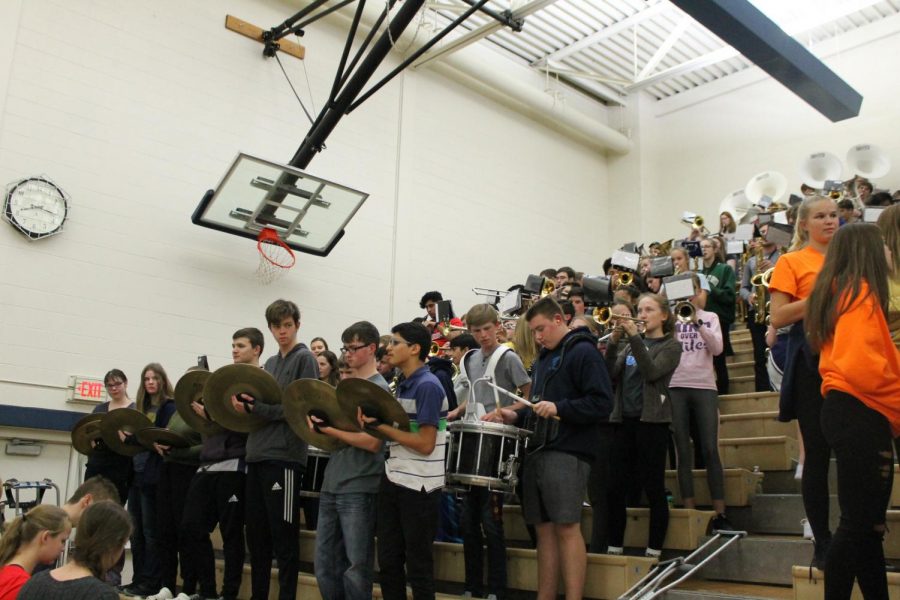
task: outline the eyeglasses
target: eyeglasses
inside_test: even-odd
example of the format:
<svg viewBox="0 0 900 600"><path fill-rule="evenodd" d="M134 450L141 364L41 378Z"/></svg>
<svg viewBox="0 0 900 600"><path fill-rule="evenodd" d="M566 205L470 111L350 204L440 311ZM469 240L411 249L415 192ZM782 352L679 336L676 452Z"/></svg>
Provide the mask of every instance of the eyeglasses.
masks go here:
<svg viewBox="0 0 900 600"><path fill-rule="evenodd" d="M409 345L409 342L393 338L387 343L392 346L404 344L402 345Z"/></svg>
<svg viewBox="0 0 900 600"><path fill-rule="evenodd" d="M125 383L121 381L116 381L118 382L108 382L105 384L108 389L113 388L121 387Z"/></svg>
<svg viewBox="0 0 900 600"><path fill-rule="evenodd" d="M352 354L364 348L368 347L368 344L361 344L363 345L341 347L340 350L341 353Z"/></svg>

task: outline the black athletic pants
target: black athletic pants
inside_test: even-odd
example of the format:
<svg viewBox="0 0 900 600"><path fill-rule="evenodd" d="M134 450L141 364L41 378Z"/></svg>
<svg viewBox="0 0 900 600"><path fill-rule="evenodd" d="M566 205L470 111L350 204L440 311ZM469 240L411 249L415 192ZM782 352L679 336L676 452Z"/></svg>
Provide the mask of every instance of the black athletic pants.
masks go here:
<svg viewBox="0 0 900 600"><path fill-rule="evenodd" d="M218 523L223 542L224 560L224 571L222 597L226 600L235 600L241 584L245 554L244 515L246 475L242 472L232 471L198 471L193 478L188 489L182 524L185 537L185 551L195 564L200 595L209 598L217 598L216 587L215 559L210 534Z"/></svg>
<svg viewBox="0 0 900 600"><path fill-rule="evenodd" d="M767 392L772 390L768 374L766 350L767 349L766 338L767 325L765 323L759 324L755 323L756 311L752 309L748 311L747 320L747 328L750 333L753 349L754 370L755 390L759 392Z"/></svg>
<svg viewBox="0 0 900 600"><path fill-rule="evenodd" d="M157 487L157 516L158 546L157 551L160 563L162 585L175 593L178 576L179 558L184 592L189 595L194 593L197 580L195 557L187 555L185 544L185 537L181 525L189 487L197 467L193 465L164 462L160 469L160 477Z"/></svg>
<svg viewBox="0 0 900 600"><path fill-rule="evenodd" d="M716 375L716 384L719 395L729 394L729 377L726 357L734 354L730 342L730 329L731 323L724 322L720 315L720 321L723 340L723 351L719 354L713 357L713 364Z"/></svg>
<svg viewBox="0 0 900 600"><path fill-rule="evenodd" d="M267 462L248 463L247 469L245 515L247 544L251 555L251 570L252 600L267 600L269 596L270 581L273 553L278 565L279 600L295 600L299 573L299 493L305 467L298 464Z"/></svg>
<svg viewBox="0 0 900 600"><path fill-rule="evenodd" d="M805 459L803 468L801 489L806 516L812 529L817 544L826 544L830 543L828 471L831 458L831 447L822 432L821 415L823 399L820 392L822 381L817 368L810 368L801 352L795 359L793 391L797 416L805 450Z"/></svg>
<svg viewBox="0 0 900 600"><path fill-rule="evenodd" d="M591 466L587 490L588 496L592 509L592 530L589 549L591 553L606 553L608 545L608 535L609 507L608 496L610 489L611 449L616 424L605 424L600 427L600 434L596 441L597 457Z"/></svg>
<svg viewBox="0 0 900 600"><path fill-rule="evenodd" d="M882 542L884 536L886 516L893 480L893 455L891 428L886 418L851 395L831 390L825 397L821 414L822 431L834 450L837 459L838 495L841 512L840 523L829 547L826 561L825 600L842 600L850 597L854 579L858 582L865 600L888 600L888 590Z"/></svg>

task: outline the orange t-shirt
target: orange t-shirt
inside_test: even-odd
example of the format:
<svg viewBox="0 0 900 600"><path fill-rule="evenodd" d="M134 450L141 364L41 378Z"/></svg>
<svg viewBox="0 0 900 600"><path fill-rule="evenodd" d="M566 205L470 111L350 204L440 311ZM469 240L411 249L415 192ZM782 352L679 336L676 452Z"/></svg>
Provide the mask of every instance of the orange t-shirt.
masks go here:
<svg viewBox="0 0 900 600"><path fill-rule="evenodd" d="M769 291L778 291L789 295L793 301L805 299L811 294L817 276L824 264L825 255L814 249L809 245L800 250L784 254L777 261L770 282Z"/></svg>
<svg viewBox="0 0 900 600"><path fill-rule="evenodd" d="M850 306L838 314L834 334L820 350L819 370L823 380L821 390L823 397L829 390L838 390L854 396L870 408L879 412L889 421L895 438L900 434L900 353L894 344L883 312L869 292L868 286L863 282L859 297L853 300Z"/></svg>

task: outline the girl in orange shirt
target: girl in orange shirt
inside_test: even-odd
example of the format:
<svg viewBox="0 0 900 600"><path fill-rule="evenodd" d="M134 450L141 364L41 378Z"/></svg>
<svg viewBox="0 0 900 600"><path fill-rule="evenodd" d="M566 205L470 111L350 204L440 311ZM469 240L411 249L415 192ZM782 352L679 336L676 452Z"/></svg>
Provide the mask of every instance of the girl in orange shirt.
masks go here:
<svg viewBox="0 0 900 600"><path fill-rule="evenodd" d="M820 392L821 382L818 371L818 357L806 342L803 322L807 301L823 263L830 242L839 225L837 207L834 201L824 197L814 196L805 199L799 208L793 243L789 251L778 260L770 282L771 306L771 325L777 329L791 325L781 391L780 420L787 421L797 418L805 449L805 456L801 488L805 511L815 539L814 566L822 568L831 536L829 529L829 495L827 478L831 449L823 435L820 424L820 416L823 399Z"/></svg>
<svg viewBox="0 0 900 600"><path fill-rule="evenodd" d="M889 598L882 543L887 509L893 481L893 437L900 434L900 354L893 344L887 322L889 298L888 269L882 239L876 226L859 223L846 225L835 235L824 264L808 302L805 324L811 347L820 352L819 369L823 380L821 422L823 434L835 453L838 470L838 494L841 511L840 524L831 542L826 559L825 599L830 600L850 598L854 580L858 580L863 596L868 600Z"/></svg>

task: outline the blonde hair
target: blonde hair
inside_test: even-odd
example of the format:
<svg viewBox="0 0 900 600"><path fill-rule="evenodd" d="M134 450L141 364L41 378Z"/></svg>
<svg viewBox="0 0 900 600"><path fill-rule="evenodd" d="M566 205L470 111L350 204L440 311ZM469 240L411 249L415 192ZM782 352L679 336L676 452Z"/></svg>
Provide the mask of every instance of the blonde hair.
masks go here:
<svg viewBox="0 0 900 600"><path fill-rule="evenodd" d="M485 303L473 305L465 315L465 322L468 327L479 327L493 323L500 323L499 313L492 305Z"/></svg>
<svg viewBox="0 0 900 600"><path fill-rule="evenodd" d="M55 537L72 527L67 513L61 508L50 505L38 505L8 525L0 541L0 566L6 565L15 555L22 546L31 542L45 530Z"/></svg>
<svg viewBox="0 0 900 600"><path fill-rule="evenodd" d="M530 369L538 354L538 348L527 322L526 318L522 315L517 319L513 337L513 341L516 353L518 354L525 368Z"/></svg>
<svg viewBox="0 0 900 600"><path fill-rule="evenodd" d="M900 204L895 204L882 211L877 220L877 225L881 232L885 244L892 254L892 259L891 270L894 277L900 276Z"/></svg>
<svg viewBox="0 0 900 600"><path fill-rule="evenodd" d="M820 202L825 201L834 203L833 199L824 196L816 195L805 198L801 203L798 208L793 238L790 246L787 251L790 252L803 249L809 243L809 235L808 230L801 227L801 223L805 224L806 221L809 217L810 209L811 205Z"/></svg>

